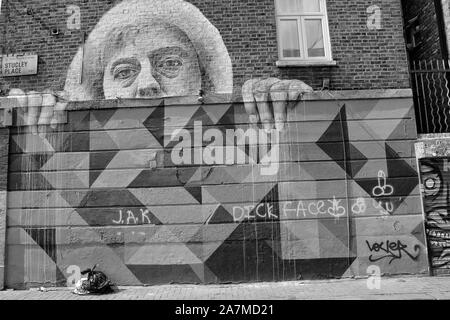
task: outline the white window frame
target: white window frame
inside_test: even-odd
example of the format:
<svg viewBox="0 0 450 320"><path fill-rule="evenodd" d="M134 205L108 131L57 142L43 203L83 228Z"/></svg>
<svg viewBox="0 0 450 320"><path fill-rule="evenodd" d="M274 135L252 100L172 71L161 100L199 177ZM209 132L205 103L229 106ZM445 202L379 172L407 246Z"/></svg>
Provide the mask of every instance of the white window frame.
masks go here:
<svg viewBox="0 0 450 320"><path fill-rule="evenodd" d="M331 44L329 32L328 15L327 13L326 0L319 0L320 6L320 12L309 12L290 14L281 14L279 10L279 0L275 0L277 33L278 45L279 59L281 63L286 62L312 63L312 64L316 63L320 64L322 62L327 63L333 62L331 48ZM284 57L281 38L280 20L297 20L301 57ZM309 19L320 19L322 22L322 28L324 45L325 55L324 57L308 57L307 43L305 27L305 23L304 21Z"/></svg>

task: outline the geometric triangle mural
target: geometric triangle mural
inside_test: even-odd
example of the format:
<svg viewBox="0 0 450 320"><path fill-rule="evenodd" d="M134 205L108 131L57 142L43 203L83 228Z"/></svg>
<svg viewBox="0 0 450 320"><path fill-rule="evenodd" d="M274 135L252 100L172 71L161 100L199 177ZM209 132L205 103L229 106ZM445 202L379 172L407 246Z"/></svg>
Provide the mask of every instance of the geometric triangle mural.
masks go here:
<svg viewBox="0 0 450 320"><path fill-rule="evenodd" d="M196 105L167 107L162 99L150 107L131 109L127 112L112 110L92 110L77 119L84 124L71 123L72 128L83 128L83 131L52 132L38 144L40 149L32 153L25 140L13 134L11 145L15 155L12 165L9 200L13 221L20 225L54 263L60 278L67 275L67 268L76 263L73 259L79 251L83 259L81 268L92 267L96 262L109 261L99 266L118 284L215 283L251 281L272 281L333 278L364 273L370 253L365 242L374 239L380 244L387 240L372 234L380 233L379 209L373 208L372 202L389 212L386 217L400 223L396 237L412 248L423 239L418 220L417 173L400 145L395 142L404 118L389 122L380 134L372 119L349 119L347 104L341 104L317 124L306 122L286 127L287 132L280 142L281 162L277 176L260 175L261 161L277 149L271 144L251 162L249 143L236 147L248 162L236 165L175 164L170 155L179 141L172 141L171 131L183 129L192 135L195 122L201 121L204 130L214 128L225 137L227 130L246 127L238 122L246 115L242 102L220 106ZM360 114L373 116L381 104L373 102L361 105L375 110L363 110ZM366 140L358 140L358 136L375 137L376 148L368 147ZM365 201L365 208L356 214L352 208L356 200ZM421 268L425 260L419 260L415 265L400 264L408 270ZM21 174L30 170L34 178L31 184ZM56 224L41 228L50 215ZM414 218L411 226L400 217L409 215ZM336 218L337 205L346 213ZM368 230L360 226L363 220L372 226ZM34 225L27 225L32 210ZM357 110L358 102L351 102L351 110ZM315 110L305 107L305 111L314 114ZM387 136L390 140L380 140L379 136Z"/></svg>

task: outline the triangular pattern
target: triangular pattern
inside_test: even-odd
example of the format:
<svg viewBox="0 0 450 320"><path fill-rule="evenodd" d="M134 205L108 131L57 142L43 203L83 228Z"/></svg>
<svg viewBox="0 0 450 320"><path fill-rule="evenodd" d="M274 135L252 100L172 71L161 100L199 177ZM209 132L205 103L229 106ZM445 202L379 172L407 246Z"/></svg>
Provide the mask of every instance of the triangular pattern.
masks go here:
<svg viewBox="0 0 450 320"><path fill-rule="evenodd" d="M103 109L105 110L100 110L91 112L92 118L90 118L94 121L99 123L100 127L102 127L102 129L115 114L117 110L113 109Z"/></svg>
<svg viewBox="0 0 450 320"><path fill-rule="evenodd" d="M132 128L138 129L145 128L143 123L151 114L156 108L140 108L134 109L131 114L129 109L117 109L113 116L103 125L103 129L108 130L126 129L125 130Z"/></svg>
<svg viewBox="0 0 450 320"><path fill-rule="evenodd" d="M208 260L213 253L222 245L222 242L218 241L214 242L196 243L187 243L186 245L192 253L193 252L203 263Z"/></svg>
<svg viewBox="0 0 450 320"><path fill-rule="evenodd" d="M125 188L129 186L139 174L140 174L141 170L131 169L127 169L125 170L104 170L96 179L92 184L91 187L95 189L96 188Z"/></svg>
<svg viewBox="0 0 450 320"><path fill-rule="evenodd" d="M400 138L398 137L404 137L407 129L406 129L404 121L401 119L399 119L397 124L396 126L392 128L391 132L387 132L390 134L382 140L386 140L388 141L392 140L396 140Z"/></svg>
<svg viewBox="0 0 450 320"><path fill-rule="evenodd" d="M353 144L350 143L347 145L348 149L348 156L346 157L348 162L348 172L350 177L353 178L358 175L362 168L367 164L368 160ZM349 161L353 159L358 159L358 161L352 162Z"/></svg>
<svg viewBox="0 0 450 320"><path fill-rule="evenodd" d="M320 138L317 142L317 145L332 159L344 159L344 161L337 162L342 169L346 172L349 178L354 178L369 160L349 141L349 132L346 112L347 108L344 104L341 108L339 113L332 122L329 127ZM336 139L343 141L332 144L326 142L336 141ZM351 162L352 159L358 159L358 162Z"/></svg>
<svg viewBox="0 0 450 320"><path fill-rule="evenodd" d="M330 219L321 219L318 224L319 230L319 240L320 256L324 258L338 258L351 256L349 246L350 236L348 227L348 223L347 219L334 220Z"/></svg>
<svg viewBox="0 0 450 320"><path fill-rule="evenodd" d="M208 106L204 108L204 110L211 120L212 124L216 124L220 121L224 119L224 117L229 111L232 105L223 105L220 104L216 105L208 105ZM234 123L234 121L232 122L227 122L230 123Z"/></svg>
<svg viewBox="0 0 450 320"><path fill-rule="evenodd" d="M197 202L201 204L202 202L202 187L189 187L185 186L185 190L189 192L196 200Z"/></svg>
<svg viewBox="0 0 450 320"><path fill-rule="evenodd" d="M89 170L89 152L72 154L64 153L42 154L38 154L39 157L35 159L37 161L37 166L40 166L40 170L44 171L48 171L59 170L63 171L67 169L85 170Z"/></svg>
<svg viewBox="0 0 450 320"><path fill-rule="evenodd" d="M37 169L41 169L47 165L48 161L54 157L54 154L52 153L36 153L31 155L33 163L34 164L36 165Z"/></svg>
<svg viewBox="0 0 450 320"><path fill-rule="evenodd" d="M279 195L278 186L279 185L275 185L258 204L255 208L249 215L249 217L256 217L253 219L249 219L245 222L251 223L249 222L256 223L261 222L276 221L280 221Z"/></svg>
<svg viewBox="0 0 450 320"><path fill-rule="evenodd" d="M235 128L236 118L236 111L239 105L234 103L232 103L229 107L225 107L226 111L220 119L216 124L222 126L224 126L226 129ZM211 115L211 119L215 118ZM209 110L209 105L208 108Z"/></svg>
<svg viewBox="0 0 450 320"><path fill-rule="evenodd" d="M165 112L164 101L162 101L160 105L157 107L155 109L150 115L143 123L143 124L152 135L153 135L160 145L160 146L164 146L164 126Z"/></svg>
<svg viewBox="0 0 450 320"><path fill-rule="evenodd" d="M12 140L13 146L12 144L13 150L19 150L23 152L30 153L40 153L55 152L54 146L46 139L41 138L39 135L25 134L21 135L14 135L11 140Z"/></svg>
<svg viewBox="0 0 450 320"><path fill-rule="evenodd" d="M387 144L385 144L387 161L386 161L388 170L386 180L386 184L393 187L394 194L386 196L379 197L375 195L373 191L380 183L378 177L371 179L355 179L359 186L365 190L373 199L382 203L389 201L393 206L391 214L393 214L417 186L419 182L418 180L417 173L406 161L401 161L399 155ZM398 178L390 178L393 176L398 176L400 172L403 177L410 178L416 178L407 180Z"/></svg>
<svg viewBox="0 0 450 320"><path fill-rule="evenodd" d="M272 223L251 225L245 224L240 224L235 230L209 258L205 264L217 277L221 281L230 281L234 282L245 281L275 281L280 278L277 269L282 266L282 262L275 252L280 252L280 250L274 249L275 245L280 245L279 222L272 225ZM265 234L269 239L273 239L273 245L269 246L266 241L254 239L256 234ZM247 239L244 241L235 241L238 239Z"/></svg>
<svg viewBox="0 0 450 320"><path fill-rule="evenodd" d="M89 187L89 173L85 171L74 171L72 172L65 172L64 174L60 172L43 172L39 175L46 178L45 179L51 185L49 186L40 185L46 190L56 189L54 190L62 189L84 189ZM33 178L36 179L36 177Z"/></svg>
<svg viewBox="0 0 450 320"><path fill-rule="evenodd" d="M184 126L188 128L193 128L196 121L201 123L203 127L206 127L211 126L215 124L213 120L209 117L207 113L204 109L203 107L198 107L195 112L191 117L187 124Z"/></svg>
<svg viewBox="0 0 450 320"><path fill-rule="evenodd" d="M55 264L57 261L57 257L56 234L56 228L25 228L26 233L42 248Z"/></svg>
<svg viewBox="0 0 450 320"><path fill-rule="evenodd" d="M348 100L350 101L346 101L347 112L350 118L355 119L371 119L374 117L371 115L380 111L377 109L378 101L376 100L356 101Z"/></svg>
<svg viewBox="0 0 450 320"><path fill-rule="evenodd" d="M90 132L90 147L91 151L95 152L101 150L115 150L119 151L120 149L116 142L114 141L113 137L110 136L108 131L94 131Z"/></svg>
<svg viewBox="0 0 450 320"><path fill-rule="evenodd" d="M199 277L200 281L200 283L207 283L208 281L212 281L209 279L213 279L216 277L215 276L204 263L200 263L202 264L191 264L190 266L193 272Z"/></svg>
<svg viewBox="0 0 450 320"><path fill-rule="evenodd" d="M386 152L388 175L393 177L394 173L397 173L397 176L408 177L417 177L417 171L413 168L405 161L393 161L391 160L401 159L397 152L393 149L387 143L385 144Z"/></svg>
<svg viewBox="0 0 450 320"><path fill-rule="evenodd" d="M217 209L211 217L207 222L207 224L219 224L234 223L234 220L231 214L221 205L219 205Z"/></svg>
<svg viewBox="0 0 450 320"><path fill-rule="evenodd" d="M112 160L119 152L117 151L118 152L100 153L90 153L89 160L89 165L90 169L89 174L89 186L92 186L93 184L104 170L108 167L108 165Z"/></svg>

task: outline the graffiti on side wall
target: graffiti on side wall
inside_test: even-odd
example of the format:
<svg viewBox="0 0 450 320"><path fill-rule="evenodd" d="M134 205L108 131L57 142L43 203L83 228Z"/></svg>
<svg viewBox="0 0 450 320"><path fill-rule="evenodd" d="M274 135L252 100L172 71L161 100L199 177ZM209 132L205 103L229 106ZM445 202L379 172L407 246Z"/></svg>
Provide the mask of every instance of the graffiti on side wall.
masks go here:
<svg viewBox="0 0 450 320"><path fill-rule="evenodd" d="M369 249L372 254L369 257L370 262L376 262L385 259L390 259L389 264L398 259L402 259L402 254L409 257L413 260L417 260L420 253L421 245L415 245L412 252L408 252L408 245L404 244L399 240L393 241L388 240L386 241L371 243L367 240L366 242Z"/></svg>
<svg viewBox="0 0 450 320"><path fill-rule="evenodd" d="M446 269L450 269L450 219L448 211L450 206L450 185L449 158L435 158L433 159L424 159L420 160L421 164L421 179L424 197L424 202L426 217L426 231L428 238L432 266L435 271L442 272L447 272Z"/></svg>

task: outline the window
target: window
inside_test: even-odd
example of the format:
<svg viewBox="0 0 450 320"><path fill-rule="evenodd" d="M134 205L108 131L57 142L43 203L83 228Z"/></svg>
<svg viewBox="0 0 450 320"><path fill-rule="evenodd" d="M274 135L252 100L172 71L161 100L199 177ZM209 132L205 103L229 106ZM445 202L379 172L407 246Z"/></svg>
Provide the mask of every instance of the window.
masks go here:
<svg viewBox="0 0 450 320"><path fill-rule="evenodd" d="M279 53L281 62L289 61L308 62L332 62L326 6L326 0L276 0Z"/></svg>

